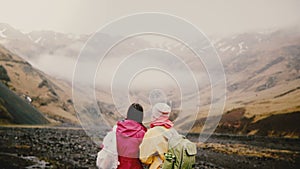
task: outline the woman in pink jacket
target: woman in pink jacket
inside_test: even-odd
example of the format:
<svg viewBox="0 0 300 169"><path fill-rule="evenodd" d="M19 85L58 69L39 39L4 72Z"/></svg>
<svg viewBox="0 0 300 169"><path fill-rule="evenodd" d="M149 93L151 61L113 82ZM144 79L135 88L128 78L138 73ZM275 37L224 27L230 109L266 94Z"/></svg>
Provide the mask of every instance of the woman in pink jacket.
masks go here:
<svg viewBox="0 0 300 169"><path fill-rule="evenodd" d="M143 119L143 109L141 105L136 103L133 103L129 108L127 114L127 118L124 120L118 122L117 124L117 128L116 132L117 140L118 162L119 161L118 169L141 169L143 168L141 163L139 159L139 146L142 141L144 136L147 129L144 127L142 123Z"/></svg>

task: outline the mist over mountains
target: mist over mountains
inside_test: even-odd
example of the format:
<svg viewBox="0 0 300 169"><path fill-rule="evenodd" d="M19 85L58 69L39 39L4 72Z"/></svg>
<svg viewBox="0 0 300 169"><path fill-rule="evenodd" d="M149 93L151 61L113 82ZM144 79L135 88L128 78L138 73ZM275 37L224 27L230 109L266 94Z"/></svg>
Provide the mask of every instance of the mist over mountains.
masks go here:
<svg viewBox="0 0 300 169"><path fill-rule="evenodd" d="M224 113L226 114L219 125L219 132L235 131L246 134L255 133L265 126L258 125L249 127L249 123L263 122L261 120L275 119L274 123L263 134L268 135L277 128L278 121L274 115L283 115L300 111L300 78L299 74L300 68L300 32L295 28L289 28L267 31L248 32L228 37L211 39L219 55L224 67L226 78L226 101ZM153 64L157 61L170 67L173 73L177 75L180 80L186 80L186 75L182 70L182 62L186 63L196 76L201 98L198 105L193 105L199 107L199 112L180 112L182 98L179 92L180 87L171 79L166 78L167 75L160 72L147 72L136 77L129 89L129 97L145 105L148 115L151 105L149 98L152 88L164 90L167 101L172 99L173 109L184 115L178 119L181 128L185 129L185 124L190 123L194 124L193 130L197 132L201 129L211 103L211 88L205 66L200 61L196 60L194 54L184 45L170 39L152 36L144 36L131 39L115 47L114 51L107 56L107 60L101 63L96 79L99 84L109 85L113 78L114 72L125 57L138 49L150 48L158 48L170 51L181 57L182 61L162 56L161 58L154 59ZM38 69L54 77L54 81L58 79L69 85L71 81L77 58L82 47L90 35L71 35L47 31L38 31L23 33L7 24L0 24L0 43L12 52L20 56ZM123 114L118 114L111 97L111 91L100 85L97 89L99 93L98 99L107 117L120 118ZM279 131L278 135L294 135L299 136L299 131L292 125L283 131ZM105 35L98 36L100 43L116 38ZM189 99L193 94L190 90L186 95L186 102L193 102ZM24 83L24 79L16 79L16 83ZM3 62L4 67L9 71L7 63ZM129 67L135 67L134 63L130 62ZM88 66L91 61L87 60L86 65ZM299 118L297 113L292 115L298 117L293 119ZM150 54L143 57L151 57ZM16 88L22 88L21 84ZM125 85L119 82L120 86ZM15 71L24 71L20 69ZM197 119L194 118L197 113ZM295 120L290 122L294 124Z"/></svg>

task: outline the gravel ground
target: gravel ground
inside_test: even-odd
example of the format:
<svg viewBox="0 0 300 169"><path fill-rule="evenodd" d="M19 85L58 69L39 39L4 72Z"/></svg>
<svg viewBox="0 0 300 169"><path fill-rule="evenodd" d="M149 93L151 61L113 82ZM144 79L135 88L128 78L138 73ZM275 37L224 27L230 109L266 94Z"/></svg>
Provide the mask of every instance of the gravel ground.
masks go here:
<svg viewBox="0 0 300 169"><path fill-rule="evenodd" d="M82 129L54 128L31 128L9 127L0 127L0 168L89 168L95 168L96 154L100 149L85 133ZM227 168L300 168L300 159L299 155L300 149L300 139L288 139L256 137L245 137L225 135L214 135L205 143L198 143L198 151L196 168L206 168L210 169ZM196 142L198 137L195 135L189 135L188 138Z"/></svg>

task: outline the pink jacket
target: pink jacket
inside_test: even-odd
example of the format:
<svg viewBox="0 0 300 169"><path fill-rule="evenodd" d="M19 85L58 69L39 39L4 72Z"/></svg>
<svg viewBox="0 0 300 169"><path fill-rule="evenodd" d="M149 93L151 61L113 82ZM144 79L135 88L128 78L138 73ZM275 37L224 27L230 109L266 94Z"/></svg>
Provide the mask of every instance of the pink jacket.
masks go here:
<svg viewBox="0 0 300 169"><path fill-rule="evenodd" d="M117 129L116 133L117 137L117 141L118 159L120 163L118 167L118 169L141 169L143 168L141 163L139 159L139 146L142 141L144 136L147 129L141 124L135 121L131 120L122 120L124 121L119 121L117 124Z"/></svg>

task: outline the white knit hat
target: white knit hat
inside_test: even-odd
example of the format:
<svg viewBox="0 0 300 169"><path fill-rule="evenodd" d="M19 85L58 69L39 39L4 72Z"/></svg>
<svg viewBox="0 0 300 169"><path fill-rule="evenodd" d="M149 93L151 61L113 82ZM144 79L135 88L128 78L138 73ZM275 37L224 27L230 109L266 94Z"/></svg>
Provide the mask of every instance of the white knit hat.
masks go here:
<svg viewBox="0 0 300 169"><path fill-rule="evenodd" d="M169 117L171 110L170 106L166 105L168 104L162 103L158 103L156 104L155 104L152 110L152 119L157 119L161 116L163 115Z"/></svg>

